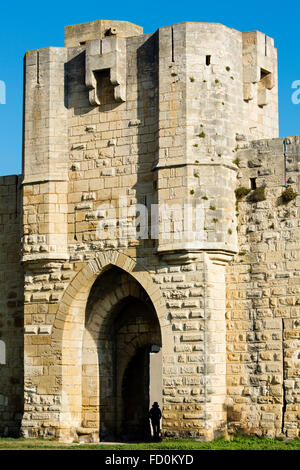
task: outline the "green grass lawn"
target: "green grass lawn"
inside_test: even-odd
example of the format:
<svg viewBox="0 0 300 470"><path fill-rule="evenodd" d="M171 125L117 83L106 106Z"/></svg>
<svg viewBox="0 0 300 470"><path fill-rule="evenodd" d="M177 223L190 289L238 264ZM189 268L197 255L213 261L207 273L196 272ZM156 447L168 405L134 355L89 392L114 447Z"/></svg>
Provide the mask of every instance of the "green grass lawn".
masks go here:
<svg viewBox="0 0 300 470"><path fill-rule="evenodd" d="M273 439L248 436L234 436L230 441L223 438L219 438L210 442L201 442L189 440L165 440L159 443L129 443L122 444L118 443L114 444L63 444L55 440L11 438L0 438L0 450L94 450L300 450L300 439L290 440L285 441L277 439Z"/></svg>

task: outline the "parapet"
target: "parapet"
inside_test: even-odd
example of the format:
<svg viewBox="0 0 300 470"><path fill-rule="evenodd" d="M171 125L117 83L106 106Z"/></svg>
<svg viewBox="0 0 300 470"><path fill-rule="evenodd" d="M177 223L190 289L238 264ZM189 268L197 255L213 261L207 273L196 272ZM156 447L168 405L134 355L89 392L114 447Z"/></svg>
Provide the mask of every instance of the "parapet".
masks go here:
<svg viewBox="0 0 300 470"><path fill-rule="evenodd" d="M68 26L65 27L65 47L76 47L82 45L84 45L93 40L98 40L108 36L115 36L119 38L126 38L134 36L139 36L143 34L143 29L142 27L129 22L123 21L100 20L91 22Z"/></svg>
<svg viewBox="0 0 300 470"><path fill-rule="evenodd" d="M244 84L243 97L247 102L253 99L255 94L257 97L257 105L262 107L268 104L268 99L269 95L267 90L272 90L277 82L277 56L273 39L258 31L242 32L243 42L243 80ZM257 89L256 93L254 91L255 85Z"/></svg>

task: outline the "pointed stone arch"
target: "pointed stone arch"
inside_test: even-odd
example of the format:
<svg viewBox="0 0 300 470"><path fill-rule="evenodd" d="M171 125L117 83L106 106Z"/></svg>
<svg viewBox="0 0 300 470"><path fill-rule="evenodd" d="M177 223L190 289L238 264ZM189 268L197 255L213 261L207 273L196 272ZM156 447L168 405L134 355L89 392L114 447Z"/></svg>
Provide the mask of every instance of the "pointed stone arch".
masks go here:
<svg viewBox="0 0 300 470"><path fill-rule="evenodd" d="M131 275L145 290L150 298L157 313L160 324L162 330L169 325L167 318L167 308L161 290L157 284L155 284L151 275L144 266L136 262L130 257L117 251L108 251L96 254L94 259L88 262L77 274L73 279L67 288L60 302L54 323L53 330L56 340L62 339L65 331L63 324L68 322L71 314L71 309L75 309L86 305L87 296L93 284L99 275L111 266L115 266L120 268Z"/></svg>
<svg viewBox="0 0 300 470"><path fill-rule="evenodd" d="M155 284L150 273L140 264L135 262L132 258L116 251L108 251L96 254L94 259L88 262L77 274L70 283L61 300L55 319L52 332L52 342L53 346L61 356L60 366L57 366L56 380L61 384L61 398L60 431L62 439L72 439L77 436L77 432L82 426L82 395L81 391L82 383L81 369L82 361L82 347L85 328L85 317L87 302L91 289L98 277L111 267L117 267L130 275L144 290L151 301L155 310L161 330L162 344L170 342L165 337L171 335L165 302L159 286ZM109 300L110 308L113 303L121 300L121 296L116 292L113 299Z"/></svg>
<svg viewBox="0 0 300 470"><path fill-rule="evenodd" d="M145 421L149 409L150 389L150 350L153 345L162 346L160 325L153 305L145 290L130 274L114 266L107 270L97 278L90 292L86 310L85 330L83 335L82 370L82 427L88 431L92 429L96 432L100 431L101 440L113 440L127 437L137 439L149 437L149 423ZM125 385L124 376L130 361L135 357L140 367L130 382ZM128 390L136 380L135 397ZM158 377L162 370L157 370Z"/></svg>

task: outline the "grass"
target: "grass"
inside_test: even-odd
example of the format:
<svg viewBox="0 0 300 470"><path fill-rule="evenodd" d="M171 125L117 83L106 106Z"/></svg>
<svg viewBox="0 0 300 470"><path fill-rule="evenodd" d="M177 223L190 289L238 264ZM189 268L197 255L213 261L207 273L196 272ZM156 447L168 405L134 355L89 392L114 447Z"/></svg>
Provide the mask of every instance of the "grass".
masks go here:
<svg viewBox="0 0 300 470"><path fill-rule="evenodd" d="M163 441L158 443L126 443L122 444L118 443L114 444L63 444L55 440L39 439L25 439L21 438L15 439L6 438L0 439L0 450L300 450L300 439L290 440L283 440L260 437L238 435L231 438L231 440L226 440L222 437L210 442L204 442L180 439L176 440L172 439Z"/></svg>
<svg viewBox="0 0 300 470"><path fill-rule="evenodd" d="M239 167L240 167L240 161L241 161L239 157L236 157L232 162Z"/></svg>

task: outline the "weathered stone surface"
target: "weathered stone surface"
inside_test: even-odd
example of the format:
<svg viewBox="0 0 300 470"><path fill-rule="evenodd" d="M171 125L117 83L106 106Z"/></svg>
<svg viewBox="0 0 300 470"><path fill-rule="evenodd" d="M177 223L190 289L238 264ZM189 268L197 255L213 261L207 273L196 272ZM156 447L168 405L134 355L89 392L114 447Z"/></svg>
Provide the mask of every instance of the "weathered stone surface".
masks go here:
<svg viewBox="0 0 300 470"><path fill-rule="evenodd" d="M0 338L2 342L0 366L0 434L14 434L21 429L24 436L53 436L65 440L90 441L146 432L135 417L126 429L126 410L134 405L142 422L147 413L148 399L161 402L163 411L162 432L169 436L209 439L230 429L272 436L298 437L300 409L300 340L299 196L285 203L281 196L285 179L283 139L278 139L277 82L277 60L273 40L258 31L242 33L219 24L185 23L159 28L156 33L143 35L140 27L124 22L99 21L66 28L65 47L29 51L25 58L24 175L0 178ZM300 137L289 137L285 155L288 183L296 194L299 190ZM251 191L236 201L235 190L239 186ZM155 212L152 207L166 208L166 213ZM190 224L192 210L196 209L196 216Z"/></svg>

